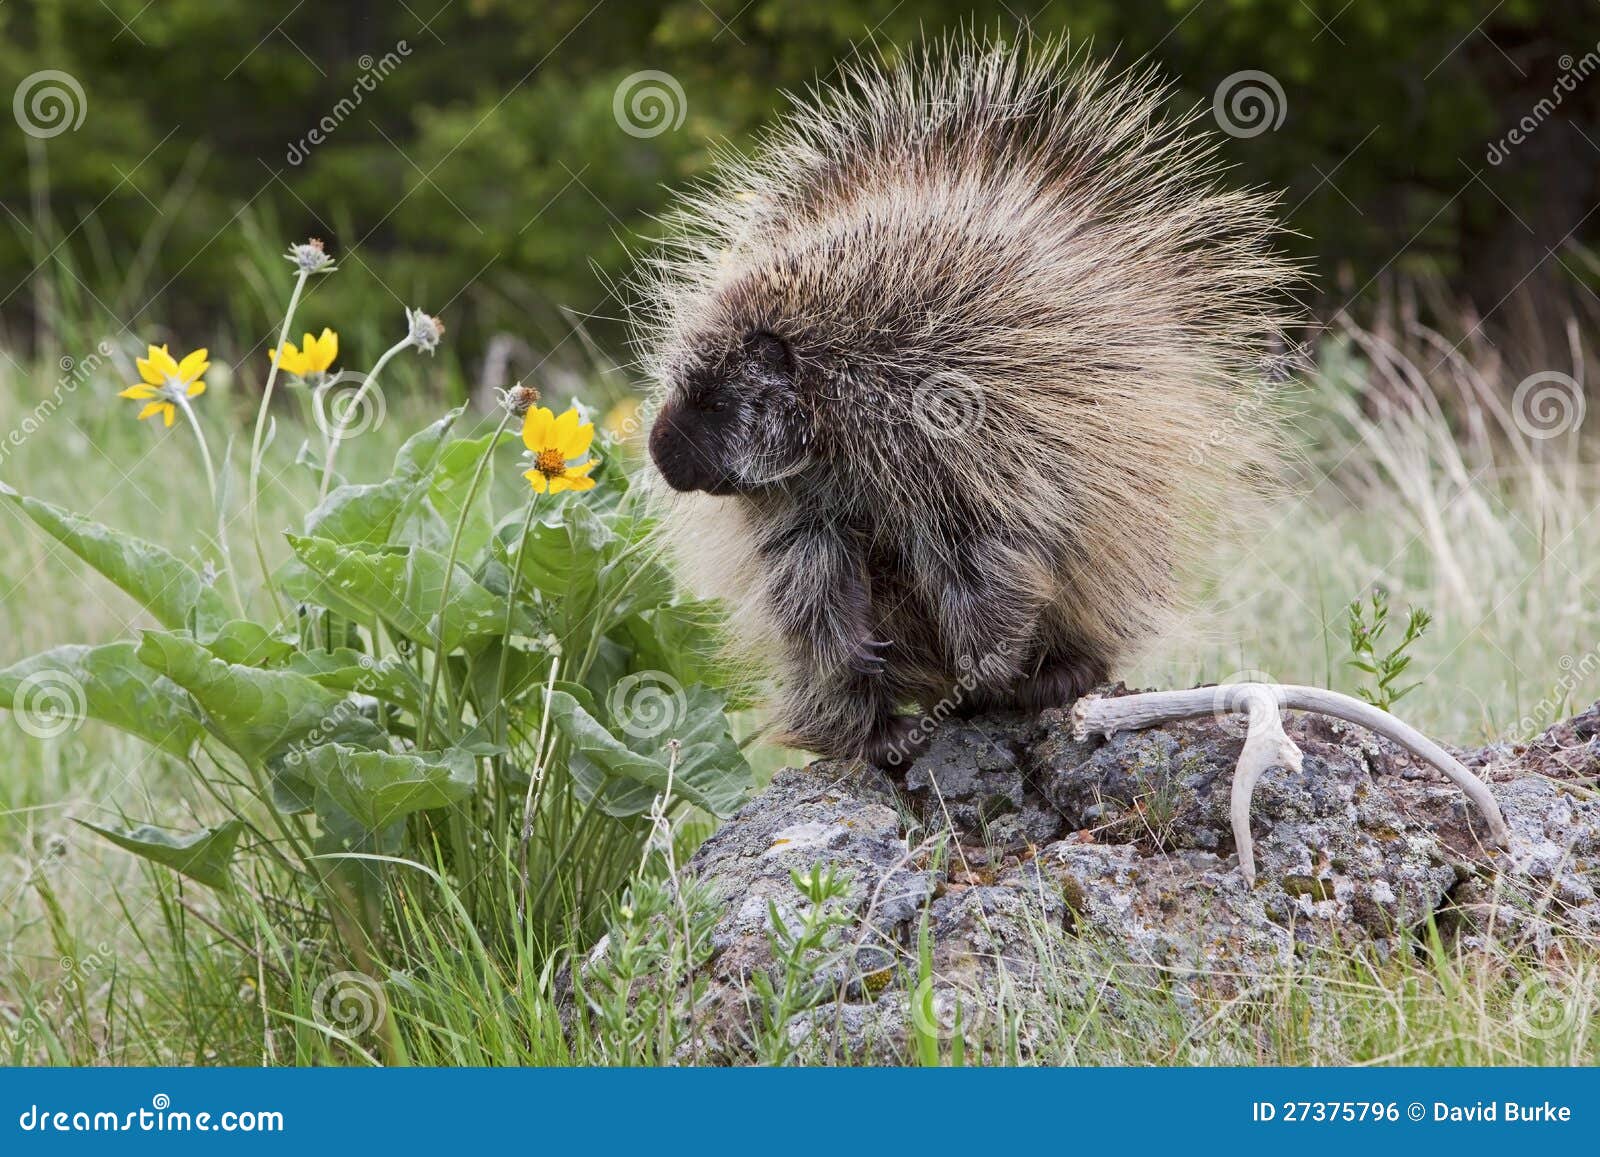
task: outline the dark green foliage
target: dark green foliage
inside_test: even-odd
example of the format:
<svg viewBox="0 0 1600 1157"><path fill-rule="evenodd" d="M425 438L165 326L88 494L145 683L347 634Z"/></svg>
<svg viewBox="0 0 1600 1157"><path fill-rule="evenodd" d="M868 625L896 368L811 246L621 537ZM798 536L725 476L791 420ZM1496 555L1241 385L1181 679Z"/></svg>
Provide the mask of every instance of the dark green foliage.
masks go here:
<svg viewBox="0 0 1600 1157"><path fill-rule="evenodd" d="M482 0L286 5L243 0L16 0L0 9L0 92L42 69L62 69L80 81L88 107L80 128L45 139L0 132L0 194L11 229L0 234L10 337L42 339L47 349L130 330L154 340L179 326L236 356L259 351L275 316L282 237L322 235L345 271L313 287L303 317L314 328L335 317L399 318L397 297L444 313L461 356L474 361L494 332L510 331L542 353L569 336L571 314L619 349L619 305L609 289L671 187L696 177L720 139L742 144L763 120L870 39L886 49L970 24L1012 35L1032 7L980 2L657 0L594 7L586 0ZM1521 293L1578 275L1582 257L1543 262L1546 250L1590 238L1595 167L1583 136L1600 141L1600 82L1581 79L1546 116L1534 110L1600 40L1600 8L1583 0L1345 2L1336 0L1059 0L1030 17L1038 34L1066 32L1127 64L1147 54L1178 80L1178 102L1209 107L1222 80L1245 69L1270 73L1285 94L1278 129L1224 142L1241 180L1279 186L1300 250L1322 274L1321 292L1339 303L1383 272L1436 264L1490 308L1535 269ZM622 132L612 107L621 81L645 69L671 74L685 93L682 125L649 137ZM1529 114L1541 123L1497 165L1490 148ZM379 342L378 330L345 334L351 352ZM246 363L249 378L265 373L260 356Z"/></svg>

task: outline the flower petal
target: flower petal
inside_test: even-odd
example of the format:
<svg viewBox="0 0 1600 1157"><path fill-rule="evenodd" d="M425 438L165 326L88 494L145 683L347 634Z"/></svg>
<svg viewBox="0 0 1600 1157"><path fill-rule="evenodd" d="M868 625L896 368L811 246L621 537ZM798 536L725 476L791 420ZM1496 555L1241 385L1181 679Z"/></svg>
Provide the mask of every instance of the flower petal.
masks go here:
<svg viewBox="0 0 1600 1157"><path fill-rule="evenodd" d="M586 491L595 487L596 483L593 478L569 475L562 480L566 482L568 488L574 491Z"/></svg>
<svg viewBox="0 0 1600 1157"><path fill-rule="evenodd" d="M317 354L313 368L319 371L326 371L338 357L338 338L336 333L329 328L325 327L317 341Z"/></svg>
<svg viewBox="0 0 1600 1157"><path fill-rule="evenodd" d="M148 384L136 384L119 392L118 397L137 400L144 400L156 396L157 391Z"/></svg>
<svg viewBox="0 0 1600 1157"><path fill-rule="evenodd" d="M169 428L174 424L175 416L175 406L169 403L163 404L164 413L163 416L165 426Z"/></svg>
<svg viewBox="0 0 1600 1157"><path fill-rule="evenodd" d="M138 359L136 363L144 380L151 385L161 385L169 378L177 374L178 364L172 357L165 345L158 347L148 346L147 359Z"/></svg>
<svg viewBox="0 0 1600 1157"><path fill-rule="evenodd" d="M556 444L566 459L577 459L587 453L593 443L594 435L594 426L589 423L581 423L581 416L575 408L563 414L557 423Z"/></svg>
<svg viewBox="0 0 1600 1157"><path fill-rule="evenodd" d="M188 397L197 397L204 393L207 387L204 380L197 380L189 385L186 392Z"/></svg>
<svg viewBox="0 0 1600 1157"><path fill-rule="evenodd" d="M565 471L566 477L574 477L581 478L587 476L599 462L596 458L591 460L578 464L568 466Z"/></svg>
<svg viewBox="0 0 1600 1157"><path fill-rule="evenodd" d="M202 348L189 353L177 366L176 376L182 383L186 384L199 378L209 366L208 349Z"/></svg>
<svg viewBox="0 0 1600 1157"><path fill-rule="evenodd" d="M529 410L525 416L522 431L522 438L527 449L535 454L551 447L550 432L555 420L553 413L547 407L536 407Z"/></svg>
<svg viewBox="0 0 1600 1157"><path fill-rule="evenodd" d="M540 493L544 493L548 490L549 481L543 473L536 469L525 471L524 476L530 483L534 491Z"/></svg>
<svg viewBox="0 0 1600 1157"><path fill-rule="evenodd" d="M166 404L158 401L147 403L137 414L138 420L144 420L162 411Z"/></svg>

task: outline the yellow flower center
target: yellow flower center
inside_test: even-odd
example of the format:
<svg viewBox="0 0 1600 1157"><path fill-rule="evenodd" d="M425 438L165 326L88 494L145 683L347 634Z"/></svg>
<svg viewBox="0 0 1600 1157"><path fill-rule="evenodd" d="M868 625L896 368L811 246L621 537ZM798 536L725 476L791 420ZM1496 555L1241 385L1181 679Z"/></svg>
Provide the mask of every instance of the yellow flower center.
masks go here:
<svg viewBox="0 0 1600 1157"><path fill-rule="evenodd" d="M548 478L554 478L563 476L566 469L566 461L562 453L559 449L552 448L543 450L537 455L535 466L537 470Z"/></svg>

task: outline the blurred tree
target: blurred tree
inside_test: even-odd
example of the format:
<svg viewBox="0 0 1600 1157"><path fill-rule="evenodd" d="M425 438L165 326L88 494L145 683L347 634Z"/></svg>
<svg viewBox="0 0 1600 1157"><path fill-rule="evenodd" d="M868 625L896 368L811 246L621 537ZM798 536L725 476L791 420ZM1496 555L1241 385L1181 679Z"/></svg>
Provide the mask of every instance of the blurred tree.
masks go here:
<svg viewBox="0 0 1600 1157"><path fill-rule="evenodd" d="M1266 123L1241 123L1225 146L1241 180L1277 186L1330 310L1396 272L1440 271L1498 328L1523 323L1553 341L1551 322L1592 297L1597 162L1600 150L1600 4L1586 0L1062 0L1040 6L949 0L641 0L420 0L302 4L291 0L14 0L0 9L0 92L13 92L18 126L0 134L0 200L8 230L0 238L0 313L8 340L56 341L71 317L145 334L167 325L204 326L227 314L243 328L226 339L245 352L265 341L284 281L274 251L292 237L323 235L345 271L319 286L307 319L320 322L420 303L447 316L457 348L477 352L495 331L516 331L542 351L563 342L577 317L607 346L622 347L616 286L670 187L695 178L718 141L741 142L793 92L828 78L855 48L886 51L959 26L1071 34L1128 64L1148 55L1176 79L1175 102L1230 117L1248 112L1251 87L1268 102ZM78 127L26 131L45 69L66 73L83 93ZM667 123L647 120L651 84L665 94Z"/></svg>

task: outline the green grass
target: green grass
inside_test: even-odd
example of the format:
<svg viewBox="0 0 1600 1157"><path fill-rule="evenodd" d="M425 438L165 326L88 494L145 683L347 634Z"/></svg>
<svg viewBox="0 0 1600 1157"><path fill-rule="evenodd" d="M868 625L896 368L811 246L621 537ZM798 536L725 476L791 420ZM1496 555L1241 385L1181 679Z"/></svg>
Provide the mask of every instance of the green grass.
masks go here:
<svg viewBox="0 0 1600 1157"><path fill-rule="evenodd" d="M667 924L690 931L638 943L627 974L592 992L582 1032L564 1033L557 1005L558 965L539 955L485 951L466 920L418 922L409 913L450 909L451 883L411 869L390 902L408 945L403 968L380 967L382 1020L363 1024L363 981L329 985L339 971L269 861L254 860L226 899L139 862L72 823L152 819L195 828L222 818L188 768L94 723L41 741L0 722L0 1063L661 1063L693 1029L674 1000L638 1001L638 977L684 974L700 950L690 906L669 910ZM1498 419L1458 366L1434 372L1430 344L1418 336L1402 364L1358 334L1324 353L1322 376L1299 395L1304 443L1296 487L1232 547L1181 633L1147 655L1128 682L1178 687L1265 671L1276 679L1355 690L1361 673L1347 666L1344 606L1380 583L1396 607L1426 607L1434 625L1416 645L1400 715L1442 739L1464 745L1531 734L1600 696L1600 553L1593 551L1599 473L1571 440L1534 442ZM1596 944L1563 940L1558 965L1536 970L1516 955L1429 946L1379 963L1356 953L1300 960L1277 975L1244 979L1197 998L1162 974L1117 962L1109 947L1040 932L1040 954L1054 980L1006 1011L973 1059L1055 1063L1592 1064L1600 1054ZM81 384L0 460L0 481L146 537L201 552L210 520L206 487L187 431L136 423L111 374ZM7 549L0 557L0 664L64 642L104 641L150 624L132 604L3 504ZM317 480L292 460L301 435L286 422L268 456L260 521L269 530L297 525ZM387 423L344 448L340 466L369 479L438 407L391 394ZM25 428L56 377L0 367L0 435ZM202 400L213 430L246 430L248 400L218 388ZM1530 993L1564 1011L1550 1024L1510 1014ZM254 586L248 528L231 526L232 555ZM238 433L230 473L235 495L243 490ZM1378 390L1397 400L1373 409Z"/></svg>

